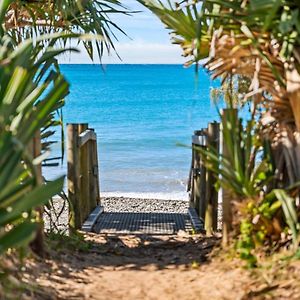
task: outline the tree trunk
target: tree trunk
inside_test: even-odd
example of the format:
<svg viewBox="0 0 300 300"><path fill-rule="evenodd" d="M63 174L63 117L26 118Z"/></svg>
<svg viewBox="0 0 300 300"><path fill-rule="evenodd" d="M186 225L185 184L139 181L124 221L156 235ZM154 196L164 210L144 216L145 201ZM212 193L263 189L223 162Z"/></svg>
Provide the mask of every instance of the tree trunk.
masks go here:
<svg viewBox="0 0 300 300"><path fill-rule="evenodd" d="M37 228L35 239L31 242L30 246L34 253L41 257L45 256L44 237L44 233L43 212L43 206L39 206L36 210L38 221L39 219L38 230ZM41 152L41 140L40 131L38 131L33 139L31 152L34 158L40 156ZM39 185L43 184L42 171L41 164L39 164L36 168L37 184Z"/></svg>

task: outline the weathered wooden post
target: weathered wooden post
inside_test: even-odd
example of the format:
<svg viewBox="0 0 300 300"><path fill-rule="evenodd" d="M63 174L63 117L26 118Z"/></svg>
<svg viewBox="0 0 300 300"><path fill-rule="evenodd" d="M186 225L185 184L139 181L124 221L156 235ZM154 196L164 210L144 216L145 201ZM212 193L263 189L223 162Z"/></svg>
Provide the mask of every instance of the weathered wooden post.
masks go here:
<svg viewBox="0 0 300 300"><path fill-rule="evenodd" d="M82 141L81 137L85 132L88 128L88 124L87 123L83 123L78 125L79 142L80 172L80 191L81 189L80 198L80 205L81 215L80 213L81 221L81 226L89 214L90 213L89 200L89 164L90 160L88 158L89 153L88 151L88 147L89 141L82 143Z"/></svg>
<svg viewBox="0 0 300 300"><path fill-rule="evenodd" d="M195 208L198 214L199 214L200 191L200 180L199 182L200 176L200 156L197 150L198 141L200 134L201 130L197 131L194 131L194 135L192 137L192 184L191 203L191 207Z"/></svg>
<svg viewBox="0 0 300 300"><path fill-rule="evenodd" d="M93 129L88 129L88 124L84 123L85 124L68 124L67 128L68 138L68 193L71 205L70 210L70 228L76 229L80 229L82 225L94 208L100 203L99 182L97 147L96 135Z"/></svg>
<svg viewBox="0 0 300 300"><path fill-rule="evenodd" d="M222 242L223 246L227 246L229 242L229 234L232 229L232 195L230 191L222 189L222 197L223 225L222 224L223 230L223 235ZM237 109L222 109L222 133L221 137L222 151L223 156L225 157L229 155L229 151L227 145L228 141L226 141L226 137L224 135L224 126L228 127L228 123L232 126L231 130L235 131L235 126L240 126L238 120L238 113Z"/></svg>
<svg viewBox="0 0 300 300"><path fill-rule="evenodd" d="M206 235L212 235L213 232L217 230L218 208L218 193L215 186L217 179L215 175L209 170L206 171L206 197L205 204L206 202L205 225ZM220 124L216 122L208 123L207 142L207 149L208 151L212 150L219 154L220 132Z"/></svg>
<svg viewBox="0 0 300 300"><path fill-rule="evenodd" d="M202 155L196 148L206 148L206 129L202 129L194 132L192 139L193 151L193 191L193 206L196 210L201 218L204 219L205 215L205 203L202 202L205 201L206 187L205 181L206 173L206 169L203 162Z"/></svg>
<svg viewBox="0 0 300 300"><path fill-rule="evenodd" d="M70 212L69 221L70 229L73 230L80 228L81 224L81 216L80 201L81 197L80 192L81 192L80 187L80 165L79 161L80 157L79 144L79 128L78 124L67 124L67 136L68 140L67 151L67 167L68 195L70 203L70 207L69 212Z"/></svg>
<svg viewBox="0 0 300 300"><path fill-rule="evenodd" d="M207 189L206 191L207 186L206 182L207 170L204 161L204 155L201 153L199 153L200 157L200 194L199 211L199 215L204 221L205 219L205 215L207 203L206 202L206 197ZM206 150L207 144L207 128L203 129L202 130L202 141L200 141L200 145L198 146L204 150Z"/></svg>
<svg viewBox="0 0 300 300"><path fill-rule="evenodd" d="M90 165L89 174L90 178L89 182L89 186L90 192L89 190L90 200L90 208L91 210L95 208L96 206L100 204L100 197L99 176L98 156L97 147L97 137L95 132L95 139L91 139L89 142L89 153ZM92 130L94 133L94 129L89 129Z"/></svg>
<svg viewBox="0 0 300 300"><path fill-rule="evenodd" d="M192 153L191 165L189 175L188 183L187 188L187 192L190 192L189 197L189 207L194 208L195 208L194 199L194 155L195 151L193 143L192 144Z"/></svg>

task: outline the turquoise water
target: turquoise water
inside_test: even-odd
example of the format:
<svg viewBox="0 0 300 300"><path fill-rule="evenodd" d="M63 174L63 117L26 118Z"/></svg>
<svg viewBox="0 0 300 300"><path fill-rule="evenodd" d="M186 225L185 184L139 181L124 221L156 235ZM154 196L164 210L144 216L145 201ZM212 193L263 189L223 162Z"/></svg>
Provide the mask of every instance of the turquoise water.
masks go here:
<svg viewBox="0 0 300 300"><path fill-rule="evenodd" d="M179 65L110 65L104 66L104 71L97 65L62 65L62 70L71 85L71 92L66 101L66 105L63 110L65 123L75 123L88 122L90 127L95 129L98 136L98 147L100 162L101 192L126 193L157 193L170 194L183 193L186 189L186 182L188 177L191 158L191 149L177 146L178 143L190 145L193 131L206 126L209 121L217 120L217 112L209 98L210 88L213 84L205 70L200 71L197 85L193 68L186 69ZM65 173L65 165L59 168L45 170L50 174ZM53 149L56 154L58 146Z"/></svg>

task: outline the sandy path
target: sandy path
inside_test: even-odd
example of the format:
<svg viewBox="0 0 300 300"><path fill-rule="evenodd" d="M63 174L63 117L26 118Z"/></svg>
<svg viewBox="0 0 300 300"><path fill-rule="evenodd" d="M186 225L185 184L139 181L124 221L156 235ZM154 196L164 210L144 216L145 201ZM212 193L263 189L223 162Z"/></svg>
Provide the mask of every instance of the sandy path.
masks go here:
<svg viewBox="0 0 300 300"><path fill-rule="evenodd" d="M93 235L89 234L86 238L91 244L89 251L79 252L61 245L53 243L52 247L59 251L52 252L52 257L44 263L38 263L33 260L27 264L29 272L25 277L27 282L37 281L39 291L39 295L35 294L35 299L78 299L105 300L109 299L148 300L164 299L168 300L219 299L300 299L300 286L291 288L291 284L289 283L281 287L274 276L269 278L267 282L260 273L250 272L239 267L240 261L226 261L224 264L221 258L210 259L212 248L218 243L218 239L209 239L198 236L162 236L158 237L116 236ZM290 282L297 283L297 275L300 270L300 263L294 271L285 273L295 278L289 278Z"/></svg>

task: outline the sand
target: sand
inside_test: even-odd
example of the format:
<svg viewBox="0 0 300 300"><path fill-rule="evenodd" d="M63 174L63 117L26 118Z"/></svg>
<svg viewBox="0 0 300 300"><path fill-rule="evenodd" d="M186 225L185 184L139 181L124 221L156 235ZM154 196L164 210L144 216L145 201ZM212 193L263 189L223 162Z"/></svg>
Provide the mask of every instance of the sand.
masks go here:
<svg viewBox="0 0 300 300"><path fill-rule="evenodd" d="M300 299L300 287L298 276L300 269L300 262L296 261L288 264L273 264L273 268L253 270L244 269L240 260L236 259L231 259L226 255L213 255L213 251L218 251L218 238L206 238L199 235L190 236L183 234L175 236L112 236L87 234L84 239L89 242L91 246L89 250L80 251L78 246L72 248L67 242L51 241L50 257L46 261L26 260L26 270L23 274L23 282L36 285L33 293L26 293L25 299L52 300L56 299L109 300L121 299L132 300L161 300L237 299Z"/></svg>

